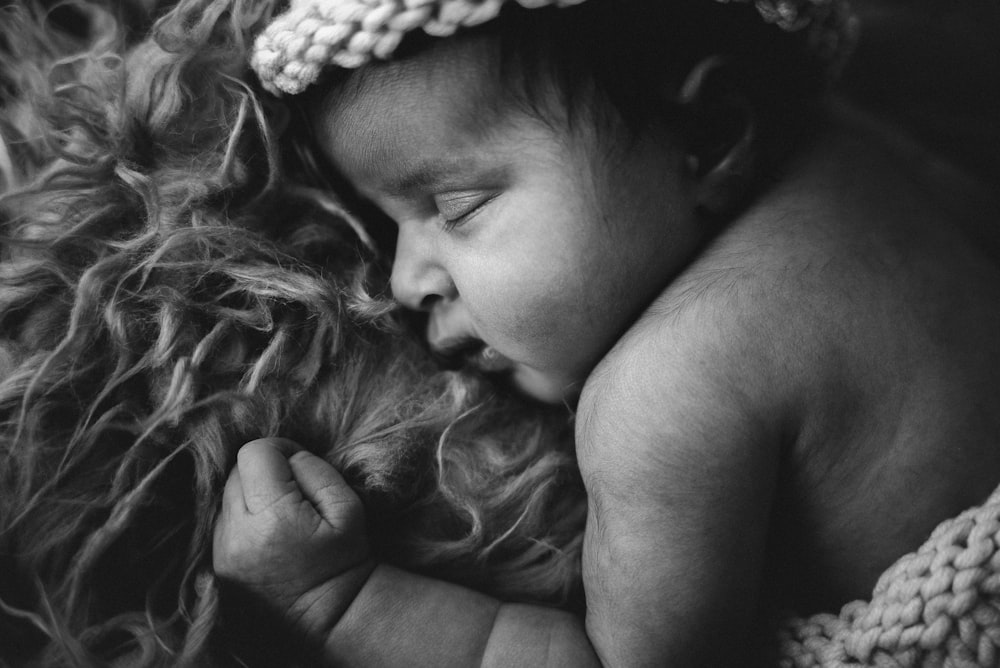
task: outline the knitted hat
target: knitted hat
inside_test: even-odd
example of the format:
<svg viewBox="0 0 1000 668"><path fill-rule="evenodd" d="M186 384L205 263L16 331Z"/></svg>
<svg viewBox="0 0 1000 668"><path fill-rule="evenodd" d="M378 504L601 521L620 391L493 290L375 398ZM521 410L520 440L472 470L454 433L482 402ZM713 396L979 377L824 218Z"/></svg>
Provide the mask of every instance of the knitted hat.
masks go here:
<svg viewBox="0 0 1000 668"><path fill-rule="evenodd" d="M255 42L251 64L266 89L274 93L298 94L315 81L326 66L356 68L375 58L388 60L407 32L420 29L432 36L449 36L461 28L479 25L496 17L507 0L291 0L291 7L272 21ZM808 48L827 63L831 72L838 69L852 48L857 32L857 24L845 0L704 0L726 3L754 3L764 20L786 31L804 33ZM523 7L531 9L552 5L562 7L579 4L586 0L513 0Z"/></svg>

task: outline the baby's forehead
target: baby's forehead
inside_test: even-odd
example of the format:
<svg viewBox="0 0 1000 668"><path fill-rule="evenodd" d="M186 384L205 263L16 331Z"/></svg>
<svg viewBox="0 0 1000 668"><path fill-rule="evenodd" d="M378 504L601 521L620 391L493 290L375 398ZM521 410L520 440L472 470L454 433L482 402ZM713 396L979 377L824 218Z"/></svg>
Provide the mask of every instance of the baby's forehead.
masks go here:
<svg viewBox="0 0 1000 668"><path fill-rule="evenodd" d="M451 123L458 123L470 129L483 124L501 109L504 96L498 73L499 68L495 46L488 39L467 39L450 42L446 40L436 47L403 59L372 63L347 74L322 97L319 120L344 126L403 125L407 117L425 116L433 110Z"/></svg>
<svg viewBox="0 0 1000 668"><path fill-rule="evenodd" d="M460 149L459 144L487 140L511 113L513 106L499 75L499 57L496 45L487 39L457 40L400 60L371 64L350 73L330 87L310 114L321 148L337 167L345 168L345 163L377 163L382 156Z"/></svg>

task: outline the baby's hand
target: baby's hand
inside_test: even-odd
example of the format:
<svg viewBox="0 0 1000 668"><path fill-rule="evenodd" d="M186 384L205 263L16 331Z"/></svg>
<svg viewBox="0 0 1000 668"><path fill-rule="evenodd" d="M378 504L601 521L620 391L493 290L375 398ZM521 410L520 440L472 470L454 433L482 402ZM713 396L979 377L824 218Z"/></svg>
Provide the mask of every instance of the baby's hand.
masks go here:
<svg viewBox="0 0 1000 668"><path fill-rule="evenodd" d="M307 634L336 623L363 584L370 569L363 508L359 498L331 465L286 439L268 438L246 443L238 453L237 464L228 479L214 533L213 562L217 576L262 600L272 612Z"/></svg>

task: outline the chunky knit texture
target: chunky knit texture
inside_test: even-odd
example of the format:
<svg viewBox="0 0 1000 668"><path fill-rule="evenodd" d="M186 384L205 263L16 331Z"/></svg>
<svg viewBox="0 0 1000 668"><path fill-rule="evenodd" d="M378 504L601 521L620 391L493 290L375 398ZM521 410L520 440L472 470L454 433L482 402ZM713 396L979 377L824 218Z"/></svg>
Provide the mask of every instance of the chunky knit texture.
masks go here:
<svg viewBox="0 0 1000 668"><path fill-rule="evenodd" d="M407 33L419 29L433 36L447 37L462 28L479 25L496 17L507 0L292 0L289 10L275 19L257 38L250 62L266 89L275 94L298 94L315 81L326 66L356 68L374 59L388 59ZM845 0L713 0L719 2L753 2L764 19L786 31L803 32L808 47L829 63L831 71L837 71L852 48L857 32L856 22ZM585 0L513 0L525 8L552 6L562 7L579 4Z"/></svg>
<svg viewBox="0 0 1000 668"><path fill-rule="evenodd" d="M880 668L968 668L1000 666L1000 488L984 503L940 524L920 549L903 557L882 574L869 601L857 601L845 606L838 615L826 614L788 621L780 631L780 665L784 668L856 668L872 666Z"/></svg>

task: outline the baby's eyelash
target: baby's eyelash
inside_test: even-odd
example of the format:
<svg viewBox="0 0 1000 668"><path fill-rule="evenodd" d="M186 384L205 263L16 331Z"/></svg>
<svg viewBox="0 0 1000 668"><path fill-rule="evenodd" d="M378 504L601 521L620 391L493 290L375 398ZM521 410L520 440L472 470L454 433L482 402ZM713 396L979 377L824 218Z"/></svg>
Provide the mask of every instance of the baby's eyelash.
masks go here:
<svg viewBox="0 0 1000 668"><path fill-rule="evenodd" d="M493 199L492 195L485 195L481 193L472 193L468 194L459 194L443 199L435 197L435 206L442 219L444 230L450 231L463 224L486 204Z"/></svg>
<svg viewBox="0 0 1000 668"><path fill-rule="evenodd" d="M454 218L455 219L442 218L442 226L444 231L450 232L462 225L465 221L465 216Z"/></svg>

